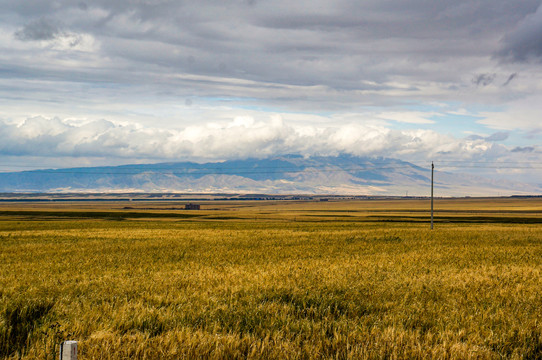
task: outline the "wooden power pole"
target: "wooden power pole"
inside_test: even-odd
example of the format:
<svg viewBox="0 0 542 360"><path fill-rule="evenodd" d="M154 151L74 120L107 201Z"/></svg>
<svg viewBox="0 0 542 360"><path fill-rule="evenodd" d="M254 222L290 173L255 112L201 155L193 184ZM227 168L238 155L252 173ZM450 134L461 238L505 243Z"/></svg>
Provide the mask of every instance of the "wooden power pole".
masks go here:
<svg viewBox="0 0 542 360"><path fill-rule="evenodd" d="M430 229L433 230L433 183L434 175L433 177L434 171L434 164L432 161L431 168L431 220Z"/></svg>

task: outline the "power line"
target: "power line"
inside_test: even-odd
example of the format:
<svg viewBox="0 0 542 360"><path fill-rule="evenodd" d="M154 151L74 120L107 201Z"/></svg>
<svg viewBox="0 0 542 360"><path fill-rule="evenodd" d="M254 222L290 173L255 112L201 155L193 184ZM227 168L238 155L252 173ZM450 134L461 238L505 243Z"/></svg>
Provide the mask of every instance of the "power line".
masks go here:
<svg viewBox="0 0 542 360"><path fill-rule="evenodd" d="M509 163L518 164L535 164L537 165L542 164L542 162L538 161L482 161L460 160L440 160L439 163L461 163L482 164L498 164L505 163L503 164Z"/></svg>
<svg viewBox="0 0 542 360"><path fill-rule="evenodd" d="M457 166L451 165L442 165L441 168L475 168L480 169L478 168L491 169L542 169L542 166L538 167L514 166L490 166L470 165L455 165Z"/></svg>

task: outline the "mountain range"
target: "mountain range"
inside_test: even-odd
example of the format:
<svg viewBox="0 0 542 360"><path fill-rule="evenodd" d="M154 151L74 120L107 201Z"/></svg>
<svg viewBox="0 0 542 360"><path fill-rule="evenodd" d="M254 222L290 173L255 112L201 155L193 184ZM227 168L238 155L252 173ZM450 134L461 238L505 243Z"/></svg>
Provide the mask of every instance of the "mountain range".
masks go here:
<svg viewBox="0 0 542 360"><path fill-rule="evenodd" d="M398 159L357 157L349 155L303 157L296 154L262 159L251 159L204 163L180 162L99 167L87 167L0 173L0 192L168 192L191 193L251 193L286 194L388 195L429 196L431 173L430 164L425 168ZM530 195L542 193L542 186L538 185L491 179L466 174L435 171L435 196L484 196L507 195Z"/></svg>

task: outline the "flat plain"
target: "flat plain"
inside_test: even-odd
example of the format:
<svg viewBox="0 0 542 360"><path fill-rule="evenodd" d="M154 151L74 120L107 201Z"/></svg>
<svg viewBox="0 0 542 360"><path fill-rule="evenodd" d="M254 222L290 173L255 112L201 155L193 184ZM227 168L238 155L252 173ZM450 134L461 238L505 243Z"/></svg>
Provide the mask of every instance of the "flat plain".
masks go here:
<svg viewBox="0 0 542 360"><path fill-rule="evenodd" d="M423 199L344 201L202 201L200 210L184 210L181 202L42 202L0 203L0 359L56 359L61 340L78 340L80 359L236 359L254 358L277 359L402 359L406 358L473 359L541 359L542 351L542 198L502 198L494 199L436 199L435 230L429 230L429 200Z"/></svg>

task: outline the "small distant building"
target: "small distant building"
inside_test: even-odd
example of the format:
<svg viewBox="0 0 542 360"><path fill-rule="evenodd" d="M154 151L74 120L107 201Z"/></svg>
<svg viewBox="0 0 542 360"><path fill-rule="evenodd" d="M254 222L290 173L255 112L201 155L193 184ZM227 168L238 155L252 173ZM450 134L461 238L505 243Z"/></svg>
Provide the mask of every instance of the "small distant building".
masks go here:
<svg viewBox="0 0 542 360"><path fill-rule="evenodd" d="M192 204L190 203L185 205L185 210L200 210L200 205L198 204Z"/></svg>

